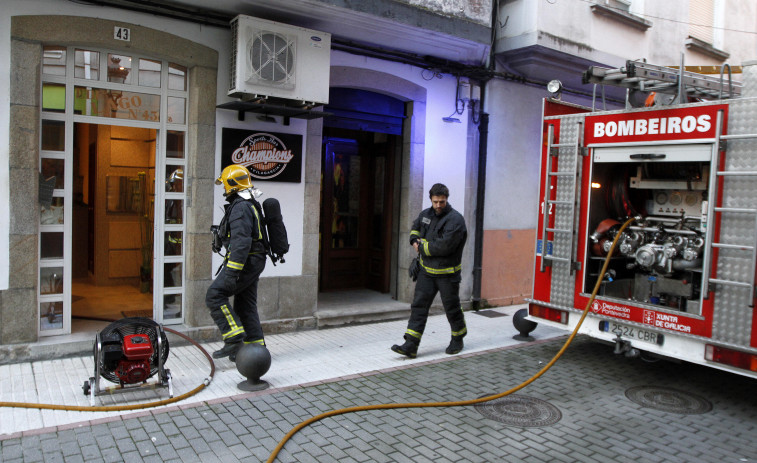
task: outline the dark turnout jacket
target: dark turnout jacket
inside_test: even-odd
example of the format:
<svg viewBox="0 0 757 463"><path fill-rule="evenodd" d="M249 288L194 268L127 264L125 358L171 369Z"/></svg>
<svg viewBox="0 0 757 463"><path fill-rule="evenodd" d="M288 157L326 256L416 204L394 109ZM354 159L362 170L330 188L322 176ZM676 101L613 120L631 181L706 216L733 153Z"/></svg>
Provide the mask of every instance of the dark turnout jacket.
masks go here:
<svg viewBox="0 0 757 463"><path fill-rule="evenodd" d="M247 259L250 254L263 253L265 249L263 242L261 215L253 200L245 200L236 196L231 202L227 209L226 218L228 222L226 245L228 249L226 260L227 267L234 270L242 270Z"/></svg>
<svg viewBox="0 0 757 463"><path fill-rule="evenodd" d="M422 211L413 223L410 235L410 243L420 240L419 250L421 266L426 273L432 276L443 276L450 275L460 272L463 249L467 239L467 229L462 215L451 207L449 203L438 217L433 208L428 208Z"/></svg>

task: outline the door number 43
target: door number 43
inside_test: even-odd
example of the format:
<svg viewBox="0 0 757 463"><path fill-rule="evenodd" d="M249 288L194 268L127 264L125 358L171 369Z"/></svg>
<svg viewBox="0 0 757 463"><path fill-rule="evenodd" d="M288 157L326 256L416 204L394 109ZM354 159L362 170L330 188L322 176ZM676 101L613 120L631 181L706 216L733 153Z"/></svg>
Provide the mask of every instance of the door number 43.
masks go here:
<svg viewBox="0 0 757 463"><path fill-rule="evenodd" d="M124 27L114 26L114 39L117 40L126 41L130 41L130 29Z"/></svg>

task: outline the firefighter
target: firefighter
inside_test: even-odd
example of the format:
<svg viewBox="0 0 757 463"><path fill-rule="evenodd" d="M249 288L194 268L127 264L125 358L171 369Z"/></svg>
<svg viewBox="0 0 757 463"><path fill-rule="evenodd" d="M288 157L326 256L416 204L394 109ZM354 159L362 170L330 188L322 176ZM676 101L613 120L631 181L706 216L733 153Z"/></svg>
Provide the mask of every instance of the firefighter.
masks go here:
<svg viewBox="0 0 757 463"><path fill-rule="evenodd" d="M224 342L224 347L212 354L215 359L229 356L231 361L235 361L237 352L243 343L257 343L265 346L263 333L257 308L257 294L259 277L264 269L266 261L266 251L263 238L264 227L260 205L254 198L261 193L252 185L250 173L244 166L232 164L224 169L214 183L224 186L224 195L228 203L225 207L226 211L219 227L223 245L226 249L225 259L220 272L207 291L206 302L214 321L219 328ZM230 296L234 296L235 304L233 309L229 301Z"/></svg>
<svg viewBox="0 0 757 463"><path fill-rule="evenodd" d="M394 352L412 358L416 357L419 344L424 331L431 305L437 293L440 293L445 312L451 328L451 341L445 352L451 355L459 353L463 348L463 339L467 331L459 296L459 288L461 280L461 262L463 249L467 239L467 231L464 219L447 201L450 193L445 185L437 183L428 192L433 206L424 210L414 221L410 235L410 243L418 253L420 265L410 317L404 337L404 344L390 347Z"/></svg>

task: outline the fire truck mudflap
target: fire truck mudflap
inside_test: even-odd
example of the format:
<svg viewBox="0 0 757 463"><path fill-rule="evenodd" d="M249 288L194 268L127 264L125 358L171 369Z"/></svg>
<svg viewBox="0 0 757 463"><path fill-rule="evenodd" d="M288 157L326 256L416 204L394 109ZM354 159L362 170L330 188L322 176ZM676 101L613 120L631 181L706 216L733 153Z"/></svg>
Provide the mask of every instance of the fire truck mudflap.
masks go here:
<svg viewBox="0 0 757 463"><path fill-rule="evenodd" d="M552 100L545 100L541 162L540 209L536 236L533 297L528 299L530 320L566 329L574 329L598 281L600 286L579 333L615 344L615 352L635 356L642 351L717 368L757 378L757 313L755 309L755 287L757 252L757 61L743 65L745 84L742 98L594 113ZM619 234L620 225L633 216L637 220ZM617 245L609 257L610 245L617 238ZM607 270L600 275L604 262L609 258Z"/></svg>

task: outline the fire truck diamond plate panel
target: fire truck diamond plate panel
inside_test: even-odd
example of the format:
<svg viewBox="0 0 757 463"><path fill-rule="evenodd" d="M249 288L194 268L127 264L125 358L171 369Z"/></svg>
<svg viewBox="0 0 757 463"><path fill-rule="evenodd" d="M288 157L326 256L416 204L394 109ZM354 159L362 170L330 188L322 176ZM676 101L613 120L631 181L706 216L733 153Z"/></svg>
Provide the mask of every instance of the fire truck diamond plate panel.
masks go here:
<svg viewBox="0 0 757 463"><path fill-rule="evenodd" d="M715 289L712 339L739 345L748 345L750 340L753 314L754 310L743 310L749 303L749 288L729 285L717 285ZM727 244L751 246L757 245L757 213L739 212L721 212L722 216L719 242ZM724 177L722 192L723 196L722 207L727 208L757 210L757 183L753 176ZM750 274L752 253L737 249L721 249L717 263L717 278L730 281L753 283L755 276ZM730 172L757 171L757 138L727 140L725 163L720 169ZM731 101L729 110L728 135L754 134L757 129L757 98L745 98ZM753 66L746 68L752 70Z"/></svg>
<svg viewBox="0 0 757 463"><path fill-rule="evenodd" d="M564 176L557 176L556 196L554 227L561 230L573 230L575 226L578 188L577 167L581 161L580 151L574 146L561 146L558 150L557 172L568 174ZM575 283L575 274L572 270L572 263L553 260L551 296L551 302L560 305L572 306L574 302L573 291ZM576 116L565 116L560 121L559 145L577 145L580 135L578 128L582 128L583 115ZM553 256L574 260L573 248L576 237L573 233L563 233L555 232L553 242Z"/></svg>

